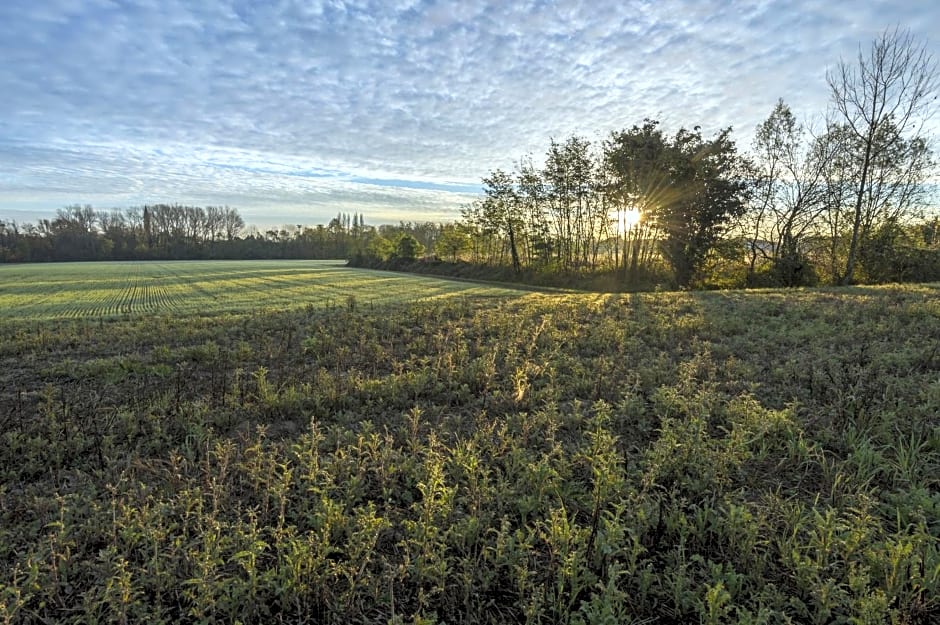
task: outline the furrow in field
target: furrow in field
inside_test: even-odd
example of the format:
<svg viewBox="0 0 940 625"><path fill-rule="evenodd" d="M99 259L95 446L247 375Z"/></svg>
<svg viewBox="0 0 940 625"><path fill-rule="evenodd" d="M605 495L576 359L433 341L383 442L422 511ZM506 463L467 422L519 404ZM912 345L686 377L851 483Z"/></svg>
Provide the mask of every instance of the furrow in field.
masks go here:
<svg viewBox="0 0 940 625"><path fill-rule="evenodd" d="M175 300L175 305L171 306L171 310L183 312L190 311L206 310L211 308L215 297L200 281L205 279L205 275L195 274L191 271L187 272L181 264L173 264L167 263L160 266L161 271L165 272L166 278L172 288L173 296L167 295L168 299Z"/></svg>
<svg viewBox="0 0 940 625"><path fill-rule="evenodd" d="M171 292L166 286L161 286L161 308L167 311L173 311L179 308L180 297L176 291Z"/></svg>
<svg viewBox="0 0 940 625"><path fill-rule="evenodd" d="M150 279L155 291L155 311L172 311L177 309L180 300L179 295L180 277L166 264L153 265ZM170 287L173 290L171 295Z"/></svg>
<svg viewBox="0 0 940 625"><path fill-rule="evenodd" d="M138 283L138 301L135 312L138 313L152 313L153 309L151 302L151 286L146 281Z"/></svg>
<svg viewBox="0 0 940 625"><path fill-rule="evenodd" d="M135 265L135 269L138 269L129 277L128 284L129 282L128 296L125 307L122 311L123 314L130 314L136 312L140 302L140 296L139 291L140 287L139 266Z"/></svg>
<svg viewBox="0 0 940 625"><path fill-rule="evenodd" d="M158 312L165 307L163 299L164 295L164 288L161 284L151 283L149 286L150 302L151 310L154 312Z"/></svg>
<svg viewBox="0 0 940 625"><path fill-rule="evenodd" d="M507 293L504 289L437 279L339 267L334 264L311 261L169 261L157 263L105 263L18 267L5 273L0 270L0 317L85 317L167 313L196 314L292 307L306 305L343 307L350 296L365 306L407 301L423 301L457 296L492 295Z"/></svg>
<svg viewBox="0 0 940 625"><path fill-rule="evenodd" d="M103 289L94 289L81 301L76 301L75 308L76 314L72 316L81 316L85 314L93 316L100 316L107 308L111 295L110 291Z"/></svg>
<svg viewBox="0 0 940 625"><path fill-rule="evenodd" d="M327 298L334 298L339 296L338 292L333 295L331 286L321 282L316 274L300 274L289 277L271 274L257 277L257 288L272 295L270 296L285 305L298 304L296 305L324 302L324 295L328 293Z"/></svg>
<svg viewBox="0 0 940 625"><path fill-rule="evenodd" d="M121 312L127 299L130 286L126 274L119 285L116 283L112 292L112 296L108 302L107 315L119 315Z"/></svg>
<svg viewBox="0 0 940 625"><path fill-rule="evenodd" d="M370 276L365 279L358 271L339 269L287 276L273 275L265 277L268 283L278 286L282 293L292 301L304 301L308 303L319 303L323 305L340 305L351 295L364 303L379 303L404 299L420 299L427 292L415 292L410 286L412 279L406 277Z"/></svg>

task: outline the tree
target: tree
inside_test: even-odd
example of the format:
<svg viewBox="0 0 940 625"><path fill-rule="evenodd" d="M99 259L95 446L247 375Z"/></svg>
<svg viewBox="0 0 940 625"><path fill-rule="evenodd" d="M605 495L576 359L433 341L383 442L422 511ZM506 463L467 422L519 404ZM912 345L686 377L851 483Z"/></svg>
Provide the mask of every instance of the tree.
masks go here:
<svg viewBox="0 0 940 625"><path fill-rule="evenodd" d="M526 260L529 265L537 264L545 264L550 261L551 249L551 241L549 225L546 219L545 210L546 192L542 177L529 157L525 157L517 166L516 183L523 221L526 227L526 236L524 240Z"/></svg>
<svg viewBox="0 0 940 625"><path fill-rule="evenodd" d="M756 260L761 257L770 262L775 281L784 286L794 286L811 282L815 274L807 268L806 240L819 224L819 217L826 205L825 173L839 144L826 134L814 140L805 140L807 131L796 119L789 107L780 99L766 120L758 126L755 137L753 167L754 191L746 225L750 258L748 279L754 279Z"/></svg>
<svg viewBox="0 0 940 625"><path fill-rule="evenodd" d="M394 257L401 260L409 261L413 261L423 254L425 249L423 245L411 234L403 233L397 240L394 245Z"/></svg>
<svg viewBox="0 0 940 625"><path fill-rule="evenodd" d="M507 236L513 270L518 273L521 268L516 235L522 221L519 214L520 201L514 186L512 176L497 168L487 177L483 178L484 193L486 197L483 206L484 213L497 230Z"/></svg>
<svg viewBox="0 0 940 625"><path fill-rule="evenodd" d="M732 221L743 214L748 190L747 183L742 175L742 161L730 136L731 128L723 130L715 138L705 141L697 128L692 131L680 129L667 147L666 162L669 187L657 209L657 217L665 234L659 245L663 255L673 270L676 284L681 287L688 287L699 272L708 254L720 240Z"/></svg>
<svg viewBox="0 0 940 625"><path fill-rule="evenodd" d="M143 206L143 228L146 245L148 249L153 247L153 241L150 208L147 206Z"/></svg>
<svg viewBox="0 0 940 625"><path fill-rule="evenodd" d="M588 265L593 239L598 234L593 227L592 216L596 197L594 185L596 166L590 150L591 144L586 139L572 135L561 145L552 138L542 173L545 200L551 214L551 223L555 231L555 249L559 262L564 269L569 269L576 265Z"/></svg>
<svg viewBox="0 0 940 625"><path fill-rule="evenodd" d="M395 244L385 237L377 235L370 239L366 247L366 254L381 261L387 261L395 252Z"/></svg>
<svg viewBox="0 0 940 625"><path fill-rule="evenodd" d="M442 256L450 257L452 262L456 263L461 253L467 251L470 247L470 237L465 227L461 224L447 224L442 227L440 235L436 241L434 249L436 253Z"/></svg>
<svg viewBox="0 0 940 625"><path fill-rule="evenodd" d="M551 139L542 174L544 183L546 203L551 215L550 223L554 231L554 245L558 260L561 266L567 269L572 261L571 229L572 211L572 198L570 174L567 156L563 146Z"/></svg>
<svg viewBox="0 0 940 625"><path fill-rule="evenodd" d="M608 174L608 194L614 208L619 229L615 254L619 257L620 267L625 276L635 279L640 266L651 260L658 232L655 215L659 207L670 199L670 187L667 140L659 126L659 121L645 119L642 126L634 125L630 129L612 133L604 147L604 167Z"/></svg>
<svg viewBox="0 0 940 625"><path fill-rule="evenodd" d="M239 214L236 209L226 206L222 209L221 226L226 240L231 241L236 238L245 226L243 219Z"/></svg>
<svg viewBox="0 0 940 625"><path fill-rule="evenodd" d="M851 229L846 263L841 282L846 285L853 280L860 247L886 210L899 215L916 202L923 178L930 164L923 128L937 85L937 63L924 44L916 43L908 30L887 30L874 41L867 56L860 48L856 64L841 62L827 77L835 112L852 139L845 147L851 151L855 171L851 211Z"/></svg>

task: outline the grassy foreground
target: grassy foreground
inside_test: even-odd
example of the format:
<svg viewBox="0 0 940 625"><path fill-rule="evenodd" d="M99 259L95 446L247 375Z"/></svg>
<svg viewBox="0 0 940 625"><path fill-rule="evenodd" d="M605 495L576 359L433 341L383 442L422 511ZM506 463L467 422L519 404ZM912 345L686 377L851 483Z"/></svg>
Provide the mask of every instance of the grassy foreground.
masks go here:
<svg viewBox="0 0 940 625"><path fill-rule="evenodd" d="M0 360L0 622L583 623L937 623L940 609L940 289L921 286L796 292L600 295L526 294L508 298L453 298L375 307L298 308L272 313L3 322Z"/></svg>

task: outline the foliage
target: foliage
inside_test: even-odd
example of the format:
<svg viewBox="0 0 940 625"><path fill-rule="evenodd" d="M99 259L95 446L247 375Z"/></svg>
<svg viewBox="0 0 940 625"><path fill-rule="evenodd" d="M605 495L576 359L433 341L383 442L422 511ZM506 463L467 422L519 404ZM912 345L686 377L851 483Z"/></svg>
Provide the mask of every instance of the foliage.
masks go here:
<svg viewBox="0 0 940 625"><path fill-rule="evenodd" d="M406 233L402 233L397 239L394 244L394 250L392 254L392 258L405 261L412 261L423 255L425 248L415 237Z"/></svg>
<svg viewBox="0 0 940 625"><path fill-rule="evenodd" d="M437 255L447 258L456 263L461 256L470 249L470 237L465 228L458 224L447 224L442 227L440 236L434 246L434 250Z"/></svg>
<svg viewBox="0 0 940 625"><path fill-rule="evenodd" d="M383 236L379 235L372 238L366 247L365 254L370 257L385 261L391 258L395 253L395 244Z"/></svg>
<svg viewBox="0 0 940 625"><path fill-rule="evenodd" d="M0 357L0 619L12 623L406 622L681 623L934 623L940 616L940 385L940 299L932 286L833 290L612 295L540 293L444 298L380 306L346 305L192 315L60 320L4 319Z"/></svg>
<svg viewBox="0 0 940 625"><path fill-rule="evenodd" d="M607 178L607 191L618 215L618 224L627 225L627 211L636 211L638 220L628 228L620 228L614 253L619 265L631 281L635 281L637 274L653 263L657 239L660 235L659 224L653 216L658 207L667 204L673 195L667 179L666 166L667 139L656 120L646 119L641 126L635 125L628 130L612 133L604 148L604 167Z"/></svg>
<svg viewBox="0 0 940 625"><path fill-rule="evenodd" d="M698 130L688 131L681 129L667 147L665 168L671 194L654 213L666 235L660 243L664 257L673 269L676 285L687 288L698 275L708 253L719 242L733 219L743 214L747 187L741 176L741 168L734 143L730 138L730 129L724 130L711 140L705 141Z"/></svg>
<svg viewBox="0 0 940 625"><path fill-rule="evenodd" d="M313 226L291 225L260 232L256 227L247 227L237 210L230 207L209 206L205 207L159 204L112 211L95 210L91 205L74 205L58 211L55 220L42 219L36 224L20 224L0 221L0 262L135 260L232 259L281 258L333 259L344 258L361 250L376 233L376 228L365 225L363 215L340 213L327 224Z"/></svg>

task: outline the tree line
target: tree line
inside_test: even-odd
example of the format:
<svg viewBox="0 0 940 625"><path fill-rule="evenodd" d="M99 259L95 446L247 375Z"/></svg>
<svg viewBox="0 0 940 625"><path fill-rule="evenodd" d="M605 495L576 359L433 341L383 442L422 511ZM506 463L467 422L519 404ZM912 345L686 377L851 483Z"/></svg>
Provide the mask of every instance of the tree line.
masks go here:
<svg viewBox="0 0 940 625"><path fill-rule="evenodd" d="M367 226L363 214L340 213L326 224L286 226L262 230L247 225L236 209L225 206L198 207L175 204L158 204L124 209L99 210L90 205L73 205L58 210L54 218L23 224L0 220L0 262L96 261L107 260L264 259L344 259L360 254L371 244L375 250L389 244L393 251L401 238L407 235L415 257L432 248L442 226L434 224L403 222L396 225Z"/></svg>
<svg viewBox="0 0 940 625"><path fill-rule="evenodd" d="M575 135L562 142L551 141L543 166L536 167L531 158L522 160L513 174L497 169L483 179L484 197L464 208L460 222L447 232L437 250L444 257L456 258L464 253L474 262L489 264L509 264L517 273L526 268L558 273L614 271L627 282L662 272L664 262L670 268L678 285L689 285L708 253L729 230L730 223L744 212L748 195L743 166L728 129L706 139L698 128L667 135L653 119L612 135L599 147Z"/></svg>
<svg viewBox="0 0 940 625"><path fill-rule="evenodd" d="M530 156L520 160L511 173L496 168L482 179L483 196L463 209L459 222L443 229L435 250L440 259L511 270L516 276L610 274L621 287L668 283L678 286L794 286L820 283L845 284L859 281L940 280L940 236L936 214L929 214L931 179L937 172L924 128L937 92L937 62L905 30L887 30L852 62L842 62L827 75L832 106L817 123L801 123L782 98L759 127L750 150L739 150L728 127L707 138L698 127L666 133L658 120L648 119L594 143L576 135L550 143L541 164Z"/></svg>

